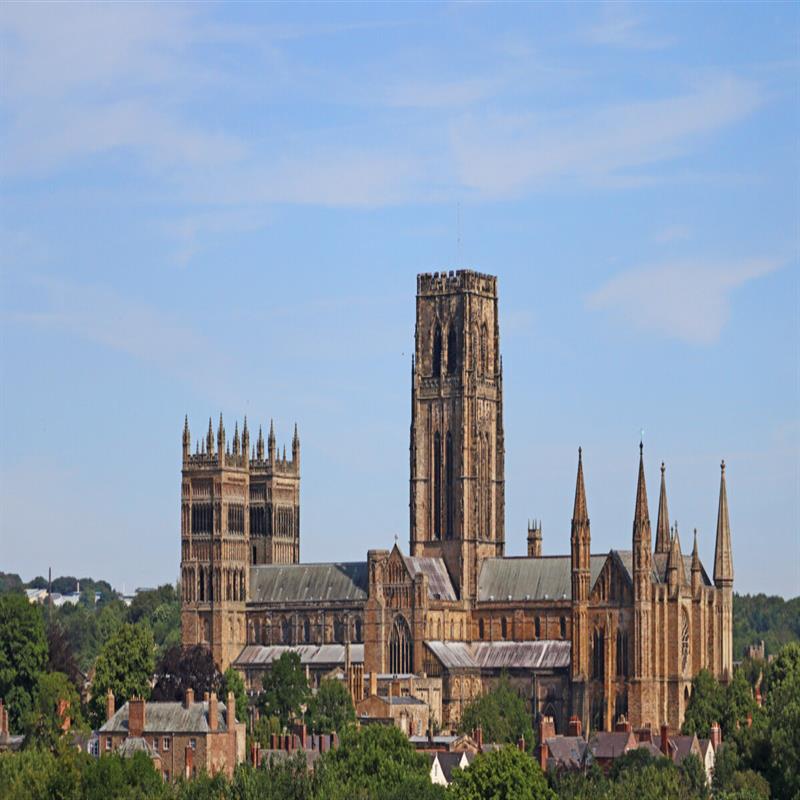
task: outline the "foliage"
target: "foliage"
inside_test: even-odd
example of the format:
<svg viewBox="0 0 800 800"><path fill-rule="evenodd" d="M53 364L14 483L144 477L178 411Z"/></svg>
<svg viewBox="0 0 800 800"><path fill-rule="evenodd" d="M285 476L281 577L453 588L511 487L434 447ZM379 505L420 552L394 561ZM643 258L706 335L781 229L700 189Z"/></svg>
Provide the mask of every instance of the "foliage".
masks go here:
<svg viewBox="0 0 800 800"><path fill-rule="evenodd" d="M687 788L691 797L697 800L706 800L709 796L709 791L706 772L703 764L699 757L691 752L680 764L680 770L684 784Z"/></svg>
<svg viewBox="0 0 800 800"><path fill-rule="evenodd" d="M292 719L302 716L310 697L308 682L302 667L299 654L293 651L286 651L273 664L271 669L262 678L263 691L258 700L263 714L277 716L283 726L287 726Z"/></svg>
<svg viewBox="0 0 800 800"><path fill-rule="evenodd" d="M461 733L470 733L481 725L485 742L516 744L522 736L531 749L534 744L534 736L530 715L524 702L513 689L507 675L502 675L495 687L490 691L472 700L465 708L462 714L460 729Z"/></svg>
<svg viewBox="0 0 800 800"><path fill-rule="evenodd" d="M79 695L72 683L64 673L53 672L39 674L36 687L33 708L25 722L28 743L35 742L38 746L55 749L66 730L83 727Z"/></svg>
<svg viewBox="0 0 800 800"><path fill-rule="evenodd" d="M113 691L117 708L133 696L148 698L150 693L150 679L154 669L154 644L151 630L145 625L135 625L125 624L103 645L96 661L91 708L94 723L99 726L105 720L106 694L109 687Z"/></svg>
<svg viewBox="0 0 800 800"><path fill-rule="evenodd" d="M341 737L341 747L325 754L317 768L318 796L327 800L385 800L407 798L418 800L432 800L445 797L441 787L433 786L430 781L427 759L418 753L404 735L394 726L371 725L359 730L347 729Z"/></svg>
<svg viewBox="0 0 800 800"><path fill-rule="evenodd" d="M780 596L752 595L733 595L733 643L735 658L743 657L746 646L764 640L767 655L777 653L783 646L800 638L800 596L786 601Z"/></svg>
<svg viewBox="0 0 800 800"><path fill-rule="evenodd" d="M270 738L272 734L280 733L282 728L280 721L277 717L269 717L262 714L254 725L252 737L262 748L270 748Z"/></svg>
<svg viewBox="0 0 800 800"><path fill-rule="evenodd" d="M0 571L0 595L12 592L17 593L22 593L24 586L19 575L14 573L7 573Z"/></svg>
<svg viewBox="0 0 800 800"><path fill-rule="evenodd" d="M556 800L556 795L549 787L545 777L537 763L532 757L512 746L508 746L501 749L478 755L466 770L454 770L453 778L448 795L457 800L482 800L487 797L496 800Z"/></svg>
<svg viewBox="0 0 800 800"><path fill-rule="evenodd" d="M47 656L47 643L40 609L30 604L24 595L11 593L0 597L0 695L8 709L11 730L18 730L33 708L33 697L39 674L45 667Z"/></svg>
<svg viewBox="0 0 800 800"><path fill-rule="evenodd" d="M173 646L161 657L156 666L154 675L155 683L152 693L152 699L159 701L183 701L187 689L192 688L197 699L202 699L205 693L220 692L221 678L209 649L200 644L183 650L180 646Z"/></svg>
<svg viewBox="0 0 800 800"><path fill-rule="evenodd" d="M767 695L767 712L769 716L769 740L771 752L771 766L773 787L777 796L800 797L800 657L800 647L790 646L785 653L780 654L785 658L775 668L770 680L770 689Z"/></svg>
<svg viewBox="0 0 800 800"><path fill-rule="evenodd" d="M221 696L227 699L228 692L233 692L236 699L236 717L239 722L247 722L248 716L248 701L246 689L244 681L240 673L232 667L229 667L222 677L221 686Z"/></svg>
<svg viewBox="0 0 800 800"><path fill-rule="evenodd" d="M47 637L48 654L47 671L64 673L77 690L82 686L83 678L69 641L60 623L52 623L48 625L46 633Z"/></svg>
<svg viewBox="0 0 800 800"><path fill-rule="evenodd" d="M690 698L686 710L682 730L684 734L697 734L698 738L709 738L711 723L722 721L724 698L724 689L714 676L707 669L703 669L693 678Z"/></svg>
<svg viewBox="0 0 800 800"><path fill-rule="evenodd" d="M309 706L310 725L313 731L321 733L343 732L346 727L355 723L355 710L349 693L344 683L334 679L323 679L320 683L319 689L311 700Z"/></svg>

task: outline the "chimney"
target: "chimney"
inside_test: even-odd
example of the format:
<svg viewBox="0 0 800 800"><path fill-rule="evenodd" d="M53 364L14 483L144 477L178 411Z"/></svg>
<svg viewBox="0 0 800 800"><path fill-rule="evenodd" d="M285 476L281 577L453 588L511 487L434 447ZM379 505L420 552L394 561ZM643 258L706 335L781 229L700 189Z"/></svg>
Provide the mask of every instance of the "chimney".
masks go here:
<svg viewBox="0 0 800 800"><path fill-rule="evenodd" d="M661 750L664 755L670 758L669 733L669 728L667 723L662 723L661 728Z"/></svg>
<svg viewBox="0 0 800 800"><path fill-rule="evenodd" d="M637 738L639 743L652 742L652 732L651 728L650 723L645 723L641 729L637 733Z"/></svg>
<svg viewBox="0 0 800 800"><path fill-rule="evenodd" d="M61 730L65 732L69 730L71 726L71 719L69 715L69 702L65 699L59 699L57 706L57 715L62 721L61 726Z"/></svg>
<svg viewBox="0 0 800 800"><path fill-rule="evenodd" d="M548 738L554 737L556 735L553 717L549 716L543 716L540 721L539 734L539 738L540 742L544 742Z"/></svg>
<svg viewBox="0 0 800 800"><path fill-rule="evenodd" d="M106 720L110 720L114 716L115 712L115 700L113 692L110 686L107 691L106 700Z"/></svg>
<svg viewBox="0 0 800 800"><path fill-rule="evenodd" d="M188 710L194 702L194 692L192 688L187 688L185 692L184 707Z"/></svg>
<svg viewBox="0 0 800 800"><path fill-rule="evenodd" d="M475 739L479 752L482 752L483 746L483 735L482 726L479 724L475 731Z"/></svg>
<svg viewBox="0 0 800 800"><path fill-rule="evenodd" d="M145 702L143 698L131 698L129 701L128 726L129 736L134 737L141 737L145 727Z"/></svg>
<svg viewBox="0 0 800 800"><path fill-rule="evenodd" d="M524 736L520 736L518 740L517 745L518 749L522 752L525 752L525 741Z"/></svg>
<svg viewBox="0 0 800 800"><path fill-rule="evenodd" d="M211 731L216 731L218 727L218 704L216 692L211 692L209 696L208 705L208 726Z"/></svg>
<svg viewBox="0 0 800 800"><path fill-rule="evenodd" d="M539 747L539 764L542 772L547 773L547 766L549 755L549 749L546 741L542 740L541 739Z"/></svg>
<svg viewBox="0 0 800 800"><path fill-rule="evenodd" d="M632 725L626 718L623 713L617 720L615 728L616 732L632 732Z"/></svg>
<svg viewBox="0 0 800 800"><path fill-rule="evenodd" d="M374 669L370 672L369 695L373 696L377 695L377 673Z"/></svg>
<svg viewBox="0 0 800 800"><path fill-rule="evenodd" d="M582 737L582 724L581 719L577 716L571 716L568 723L568 735L572 737Z"/></svg>
<svg viewBox="0 0 800 800"><path fill-rule="evenodd" d="M719 725L717 722L713 722L710 727L710 740L713 748L716 753L722 741L721 730Z"/></svg>
<svg viewBox="0 0 800 800"><path fill-rule="evenodd" d="M234 724L236 721L236 700L233 692L229 691L227 695L226 712L226 724L229 731L235 731Z"/></svg>
<svg viewBox="0 0 800 800"><path fill-rule="evenodd" d="M399 680L394 680L391 684L390 696L399 697L401 696L401 685Z"/></svg>
<svg viewBox="0 0 800 800"><path fill-rule="evenodd" d="M192 776L193 764L193 750L190 745L185 748L185 777L188 781Z"/></svg>

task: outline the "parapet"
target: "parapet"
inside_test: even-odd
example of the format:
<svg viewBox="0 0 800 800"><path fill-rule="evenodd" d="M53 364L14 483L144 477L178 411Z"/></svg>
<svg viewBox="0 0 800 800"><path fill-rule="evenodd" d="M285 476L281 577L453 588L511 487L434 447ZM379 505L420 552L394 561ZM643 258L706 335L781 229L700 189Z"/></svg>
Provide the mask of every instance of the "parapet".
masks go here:
<svg viewBox="0 0 800 800"><path fill-rule="evenodd" d="M473 292L495 297L497 293L497 277L470 270L459 270L455 271L417 274L417 295L421 296L460 292Z"/></svg>

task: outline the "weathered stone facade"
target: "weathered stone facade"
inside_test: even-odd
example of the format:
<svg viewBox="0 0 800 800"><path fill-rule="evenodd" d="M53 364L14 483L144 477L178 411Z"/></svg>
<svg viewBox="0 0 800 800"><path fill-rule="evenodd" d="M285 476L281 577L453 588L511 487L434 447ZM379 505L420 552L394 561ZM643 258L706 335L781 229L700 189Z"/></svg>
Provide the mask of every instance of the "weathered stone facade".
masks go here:
<svg viewBox="0 0 800 800"><path fill-rule="evenodd" d="M267 459L261 438L250 456L247 426L228 454L221 420L215 449L211 425L203 447L190 456L188 421L184 431L182 539L183 643L208 642L221 669L233 662L252 681L284 648L297 647L310 671L336 670L356 662L360 681L414 676L431 682L442 701L435 720L446 728L457 725L463 706L506 672L535 715L551 716L560 732L572 714L588 729L613 730L614 721L623 713L634 726L681 725L693 676L704 666L724 680L732 670L732 559L724 467L722 471L713 584L700 562L696 542L691 556L683 556L677 527L670 529L663 464L655 549L652 545L642 448L640 454L631 548L592 555L587 497L580 450L568 555L542 556L542 526L528 524L528 557L504 558L504 434L496 277L466 271L418 276L415 354L413 358L410 445L410 556L399 550L368 550L366 563L299 564L299 440L295 432L291 462L277 456L272 431Z"/></svg>

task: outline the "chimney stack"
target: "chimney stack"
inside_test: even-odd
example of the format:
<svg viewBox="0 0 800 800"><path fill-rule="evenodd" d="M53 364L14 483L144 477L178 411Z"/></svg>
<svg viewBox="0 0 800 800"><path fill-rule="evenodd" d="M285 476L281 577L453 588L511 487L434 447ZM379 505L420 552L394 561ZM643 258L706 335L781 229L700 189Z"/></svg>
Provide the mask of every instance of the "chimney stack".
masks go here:
<svg viewBox="0 0 800 800"><path fill-rule="evenodd" d="M129 736L134 737L141 737L145 728L145 700L142 698L131 698L129 701L128 726Z"/></svg>
<svg viewBox="0 0 800 800"><path fill-rule="evenodd" d="M479 752L482 752L483 746L483 735L482 726L479 724L475 731L475 737L476 743L478 747Z"/></svg>
<svg viewBox="0 0 800 800"><path fill-rule="evenodd" d="M208 723L210 731L216 731L218 727L218 704L216 692L211 692L209 696L208 705Z"/></svg>
<svg viewBox="0 0 800 800"><path fill-rule="evenodd" d="M192 776L193 766L193 750L191 746L187 746L185 749L185 777L188 781Z"/></svg>
<svg viewBox="0 0 800 800"><path fill-rule="evenodd" d="M235 731L234 724L236 720L236 700L233 692L229 691L227 695L226 714L226 723L229 731Z"/></svg>
<svg viewBox="0 0 800 800"><path fill-rule="evenodd" d="M194 702L194 692L192 688L187 688L185 692L184 708L189 709Z"/></svg>
<svg viewBox="0 0 800 800"><path fill-rule="evenodd" d="M541 739L539 747L539 764L542 771L546 774L549 755L549 749L546 741L542 740Z"/></svg>
<svg viewBox="0 0 800 800"><path fill-rule="evenodd" d="M110 686L107 691L106 700L106 721L110 720L115 714L115 700L113 692Z"/></svg>
<svg viewBox="0 0 800 800"><path fill-rule="evenodd" d="M525 752L525 741L524 736L520 736L518 740L517 745L518 749L522 752Z"/></svg>
<svg viewBox="0 0 800 800"><path fill-rule="evenodd" d="M377 680L377 673L374 668L370 673L370 677L369 690L370 696L376 696L378 691Z"/></svg>
<svg viewBox="0 0 800 800"><path fill-rule="evenodd" d="M711 724L710 729L710 740L713 748L716 753L722 741L721 730L719 725L716 721Z"/></svg>
<svg viewBox="0 0 800 800"><path fill-rule="evenodd" d="M553 717L549 716L543 716L540 721L539 736L540 742L544 742L548 738L554 737L556 734Z"/></svg>
<svg viewBox="0 0 800 800"><path fill-rule="evenodd" d="M669 728L667 723L662 723L661 728L661 750L664 755L670 758L669 733Z"/></svg>
<svg viewBox="0 0 800 800"><path fill-rule="evenodd" d="M618 718L615 728L616 732L631 732L632 728L632 724L627 720L624 714Z"/></svg>
<svg viewBox="0 0 800 800"><path fill-rule="evenodd" d="M582 724L581 719L577 716L571 716L568 723L568 735L572 737L582 737Z"/></svg>

